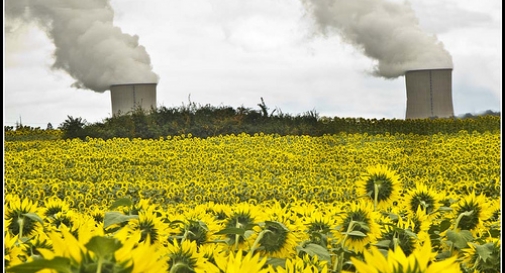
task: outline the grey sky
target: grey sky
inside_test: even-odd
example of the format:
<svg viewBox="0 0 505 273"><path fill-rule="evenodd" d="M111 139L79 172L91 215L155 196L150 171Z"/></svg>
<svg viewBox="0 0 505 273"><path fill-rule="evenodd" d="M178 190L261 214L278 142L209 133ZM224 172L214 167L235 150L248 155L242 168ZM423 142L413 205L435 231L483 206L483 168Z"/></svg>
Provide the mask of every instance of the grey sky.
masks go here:
<svg viewBox="0 0 505 273"><path fill-rule="evenodd" d="M334 30L319 36L317 27L302 2L324 3L341 1L259 0L238 1L234 0L149 1L129 0L114 0L110 2L113 14L113 25L126 34L138 37L138 45L144 48L150 59L152 70L159 78L157 92L158 106L175 107L188 103L188 99L195 103L259 109L260 97L264 98L266 105L272 110L278 107L282 112L295 115L314 110L322 116L404 119L406 106L405 77L387 78L371 75L378 61L368 57L362 50L352 45ZM453 102L455 114L478 113L488 110L501 111L502 65L502 1L413 0L405 1L383 1L400 5L409 4L418 20L420 28L428 35L434 36L452 56L453 70ZM45 128L50 121L55 127L62 123L68 116L81 117L89 122L97 122L111 116L110 91L99 92L71 87L76 80L63 70L51 68L55 62L55 46L42 30L33 23L28 24L10 20L4 33L4 125L12 125L21 120L24 125ZM97 64L89 59L78 63L84 67ZM137 76L126 71L120 74L131 78ZM47 0L56 3L60 0Z"/></svg>

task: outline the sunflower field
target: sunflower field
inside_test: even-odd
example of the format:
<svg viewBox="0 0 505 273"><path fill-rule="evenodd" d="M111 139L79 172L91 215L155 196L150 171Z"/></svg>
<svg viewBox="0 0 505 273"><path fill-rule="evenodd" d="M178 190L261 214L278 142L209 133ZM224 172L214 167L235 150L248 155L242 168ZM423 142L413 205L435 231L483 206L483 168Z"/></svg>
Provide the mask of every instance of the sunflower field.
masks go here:
<svg viewBox="0 0 505 273"><path fill-rule="evenodd" d="M470 132L462 130L456 133L423 135L411 134L338 134L318 136L282 136L275 134L234 134L203 138L187 134L149 139L114 138L106 140L95 138L63 140L4 141L4 267L7 272L125 272L211 272L262 273L336 272L500 272L501 234L501 132Z"/></svg>

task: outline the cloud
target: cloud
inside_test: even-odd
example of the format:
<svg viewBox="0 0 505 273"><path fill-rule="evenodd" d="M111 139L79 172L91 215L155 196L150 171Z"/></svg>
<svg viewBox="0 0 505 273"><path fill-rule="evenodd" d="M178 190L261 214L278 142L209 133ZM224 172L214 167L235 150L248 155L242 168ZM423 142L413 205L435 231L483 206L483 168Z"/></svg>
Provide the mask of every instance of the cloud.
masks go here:
<svg viewBox="0 0 505 273"><path fill-rule="evenodd" d="M138 82L158 82L158 77L152 70L150 57L143 46L138 44L138 36L123 33L120 28L113 25L114 11L107 0L94 0L90 1L70 0L23 1L9 0L5 2L7 19L11 21L8 30L14 32L13 26L23 21L35 23L43 29L55 46L53 68L64 70L76 80L72 85L77 88L88 89L100 92L107 91L112 84Z"/></svg>
<svg viewBox="0 0 505 273"><path fill-rule="evenodd" d="M383 0L362 0L358 1L336 0L301 0L310 15L314 20L315 32L325 35L339 34L343 40L359 49L363 54L377 62L372 71L372 75L388 78L394 78L404 75L404 71L418 69L452 68L452 57L435 35L427 33L419 26L418 20L412 8L407 3L399 4Z"/></svg>

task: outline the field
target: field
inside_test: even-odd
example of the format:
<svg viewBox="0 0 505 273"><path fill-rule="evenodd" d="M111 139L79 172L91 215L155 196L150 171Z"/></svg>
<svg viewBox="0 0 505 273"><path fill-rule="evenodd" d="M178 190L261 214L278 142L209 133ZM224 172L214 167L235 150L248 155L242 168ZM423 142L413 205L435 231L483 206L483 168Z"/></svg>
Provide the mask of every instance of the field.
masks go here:
<svg viewBox="0 0 505 273"><path fill-rule="evenodd" d="M418 135L414 134L340 134L319 136L282 136L274 134L242 134L203 138L194 137L190 134L151 140L117 138L106 140L91 138L84 140L4 141L4 261L9 272L77 272L443 272L500 272L501 245L501 133L460 132L451 134Z"/></svg>

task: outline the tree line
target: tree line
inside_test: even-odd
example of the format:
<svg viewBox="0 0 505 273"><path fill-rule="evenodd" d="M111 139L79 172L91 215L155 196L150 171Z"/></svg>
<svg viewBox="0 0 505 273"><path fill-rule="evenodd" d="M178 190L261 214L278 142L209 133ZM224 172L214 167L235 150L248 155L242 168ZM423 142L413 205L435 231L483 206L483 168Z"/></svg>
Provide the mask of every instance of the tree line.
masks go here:
<svg viewBox="0 0 505 273"><path fill-rule="evenodd" d="M353 133L384 134L416 134L423 135L441 133L456 133L461 130L483 132L487 131L494 132L501 129L501 116L500 112L487 111L480 115L467 114L461 117L441 118L434 117L425 119L374 119L356 118L322 117L314 110L295 115L287 114L277 108L270 112L262 98L258 109L246 108L242 106L237 108L226 106L198 105L192 102L178 107L161 107L147 111L139 108L123 115L116 115L95 123L89 123L83 118L69 116L57 129L49 128L49 124L47 130L60 130L62 139L69 139L78 138L84 140L88 137L105 139L118 138L129 138L154 139L165 138L169 136L183 135L204 138L213 136L246 133L252 135L256 133L287 135L298 135L321 136L325 134ZM16 126L15 130L38 132L45 130L20 125ZM4 126L5 135L15 128Z"/></svg>

